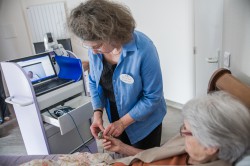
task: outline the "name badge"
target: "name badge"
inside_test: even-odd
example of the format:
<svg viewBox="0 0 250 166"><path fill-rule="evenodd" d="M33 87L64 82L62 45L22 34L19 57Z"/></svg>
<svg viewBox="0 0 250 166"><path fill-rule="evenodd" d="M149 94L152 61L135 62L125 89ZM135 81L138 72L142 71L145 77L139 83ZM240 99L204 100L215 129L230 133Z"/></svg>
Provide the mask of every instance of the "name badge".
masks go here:
<svg viewBox="0 0 250 166"><path fill-rule="evenodd" d="M134 80L130 75L126 74L121 74L120 76L120 80L125 83L129 84L133 84L134 82Z"/></svg>

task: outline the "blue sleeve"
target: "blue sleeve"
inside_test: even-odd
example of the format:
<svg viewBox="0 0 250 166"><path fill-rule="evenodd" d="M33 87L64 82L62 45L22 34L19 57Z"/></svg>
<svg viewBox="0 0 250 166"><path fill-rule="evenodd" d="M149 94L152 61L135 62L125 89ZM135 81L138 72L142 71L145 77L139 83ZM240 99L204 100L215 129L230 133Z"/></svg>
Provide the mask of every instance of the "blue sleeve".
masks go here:
<svg viewBox="0 0 250 166"><path fill-rule="evenodd" d="M143 48L142 53L141 53L143 57L141 62L140 69L141 76L142 80L142 96L140 99L133 108L129 111L129 115L136 121L143 121L153 113L158 110L163 108L158 108L161 107L165 107L161 105L163 97L163 87L162 76L159 59L157 51L155 47L152 42L152 44L147 46Z"/></svg>
<svg viewBox="0 0 250 166"><path fill-rule="evenodd" d="M90 66L89 81L89 86L92 103L92 106L94 110L98 108L103 108L104 106L101 100L100 94L101 95L102 93L102 89L99 85L99 90L98 88L95 77L94 73L94 69L95 69L93 65L94 61L93 63L93 57L92 53L89 53L89 57L90 61L89 59Z"/></svg>

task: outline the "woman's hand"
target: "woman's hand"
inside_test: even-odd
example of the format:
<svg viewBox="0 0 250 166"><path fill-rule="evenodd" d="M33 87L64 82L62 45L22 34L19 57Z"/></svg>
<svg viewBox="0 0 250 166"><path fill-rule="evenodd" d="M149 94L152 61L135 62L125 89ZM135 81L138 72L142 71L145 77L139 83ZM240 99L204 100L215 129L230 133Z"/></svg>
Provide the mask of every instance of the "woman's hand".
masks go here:
<svg viewBox="0 0 250 166"><path fill-rule="evenodd" d="M123 154L128 156L132 156L137 154L142 151L143 151L142 149L138 149L124 143L118 139L115 138L110 136L104 136L103 143L102 142L103 146L104 149L109 151L118 153Z"/></svg>
<svg viewBox="0 0 250 166"><path fill-rule="evenodd" d="M100 131L104 131L105 130L103 126L103 124L102 113L100 112L95 112L94 114L93 121L90 127L91 132L93 136L97 139L98 139L98 134Z"/></svg>
<svg viewBox="0 0 250 166"><path fill-rule="evenodd" d="M119 121L116 121L108 125L104 131L104 136L108 136L117 137L122 134L122 133L125 129L125 127L121 120L117 120Z"/></svg>
<svg viewBox="0 0 250 166"><path fill-rule="evenodd" d="M118 139L108 136L104 136L104 138L102 144L104 149L109 151L114 152L121 153L122 146L125 144Z"/></svg>
<svg viewBox="0 0 250 166"><path fill-rule="evenodd" d="M104 131L103 135L106 136L110 136L117 137L121 135L126 128L134 122L134 121L131 116L130 116L128 112L127 114L122 117L117 121L114 122L107 126L107 127Z"/></svg>

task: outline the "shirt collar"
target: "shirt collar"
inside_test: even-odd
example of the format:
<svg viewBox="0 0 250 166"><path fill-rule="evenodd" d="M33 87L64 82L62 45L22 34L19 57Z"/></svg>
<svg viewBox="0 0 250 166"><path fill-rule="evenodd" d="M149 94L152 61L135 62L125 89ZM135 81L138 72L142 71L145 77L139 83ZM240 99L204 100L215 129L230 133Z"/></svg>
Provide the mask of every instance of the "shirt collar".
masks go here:
<svg viewBox="0 0 250 166"><path fill-rule="evenodd" d="M135 34L133 34L132 40L128 43L124 45L123 46L123 50L127 52L132 51L136 51L137 49L137 47L135 39Z"/></svg>

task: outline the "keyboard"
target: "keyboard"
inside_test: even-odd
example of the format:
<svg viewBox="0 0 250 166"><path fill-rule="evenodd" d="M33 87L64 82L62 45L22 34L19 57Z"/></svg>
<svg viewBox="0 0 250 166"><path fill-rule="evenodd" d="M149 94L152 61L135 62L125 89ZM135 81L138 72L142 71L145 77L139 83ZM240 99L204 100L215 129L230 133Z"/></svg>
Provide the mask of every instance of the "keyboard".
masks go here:
<svg viewBox="0 0 250 166"><path fill-rule="evenodd" d="M59 88L68 84L72 83L74 81L72 80L64 79L56 78L54 79L41 84L37 85L34 86L34 89L37 96Z"/></svg>

